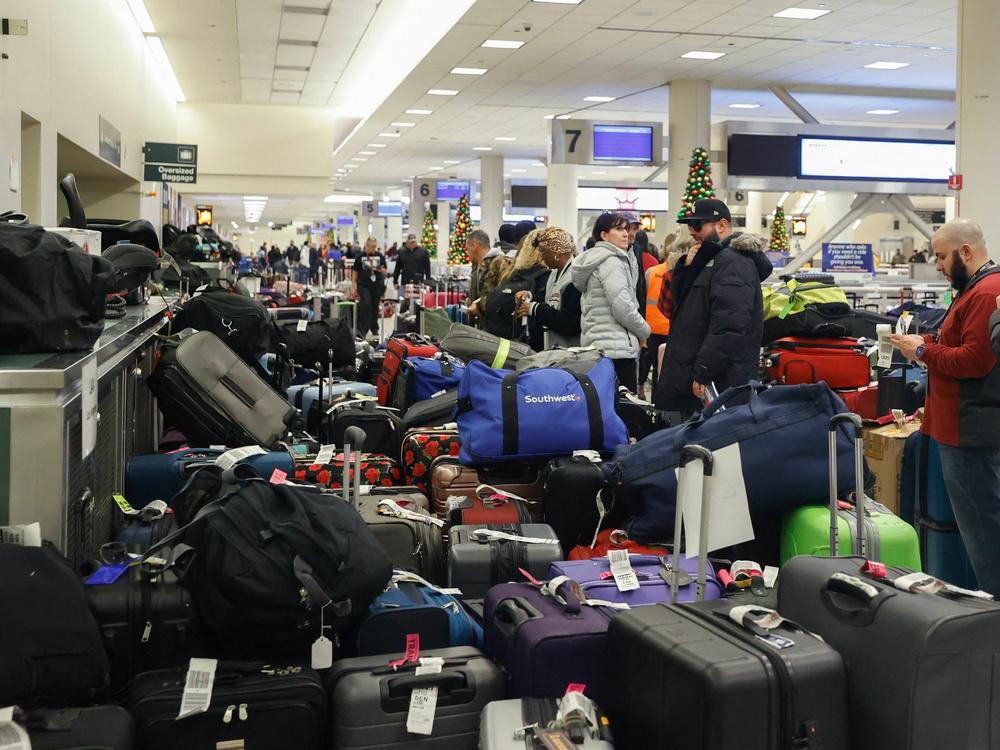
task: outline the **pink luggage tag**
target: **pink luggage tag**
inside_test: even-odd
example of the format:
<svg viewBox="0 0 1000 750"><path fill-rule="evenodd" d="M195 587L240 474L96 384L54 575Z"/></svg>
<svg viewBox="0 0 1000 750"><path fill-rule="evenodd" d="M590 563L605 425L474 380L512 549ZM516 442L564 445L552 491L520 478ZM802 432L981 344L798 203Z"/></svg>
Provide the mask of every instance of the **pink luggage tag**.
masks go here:
<svg viewBox="0 0 1000 750"><path fill-rule="evenodd" d="M420 641L418 632L406 635L406 643L404 657L389 662L389 666L396 670L400 667L408 663L418 663L420 652Z"/></svg>

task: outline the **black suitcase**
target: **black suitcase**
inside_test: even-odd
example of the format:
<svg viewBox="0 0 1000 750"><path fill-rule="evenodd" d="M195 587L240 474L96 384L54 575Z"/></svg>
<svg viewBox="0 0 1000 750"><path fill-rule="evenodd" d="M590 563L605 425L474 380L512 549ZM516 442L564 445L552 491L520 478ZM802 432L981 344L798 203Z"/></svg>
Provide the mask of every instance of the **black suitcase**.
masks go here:
<svg viewBox="0 0 1000 750"><path fill-rule="evenodd" d="M364 431L366 437L361 449L364 453L373 453L398 458L404 431L401 420L393 409L380 406L375 401L349 401L335 406L328 416L327 430L324 437L326 442L336 445L344 445L344 432L351 427L358 427Z"/></svg>
<svg viewBox="0 0 1000 750"><path fill-rule="evenodd" d="M188 657L203 652L204 640L190 595L179 583L173 570L159 572L146 565L133 566L112 585L87 586L88 601L100 628L111 666L111 685L113 692L123 688L139 673L183 664Z"/></svg>
<svg viewBox="0 0 1000 750"><path fill-rule="evenodd" d="M411 662L394 669L385 655L352 658L336 661L327 676L327 687L331 699L333 728L330 745L334 750L408 748L420 748L428 750L476 750L481 712L487 703L504 698L505 680L499 668L474 647L455 647L421 652L420 657L442 657L444 661L442 673L415 676L416 664ZM408 711L413 689L433 685L438 687L437 703L431 736L412 735L406 731Z"/></svg>
<svg viewBox="0 0 1000 750"><path fill-rule="evenodd" d="M83 708L70 708L58 710L40 710L26 713L22 722L30 738L32 750L133 750L134 723L130 714L120 706L106 705Z"/></svg>
<svg viewBox="0 0 1000 750"><path fill-rule="evenodd" d="M127 707L136 721L136 750L274 750L281 748L300 750L324 750L326 734L326 699L322 682L315 671L306 667L220 661L217 665L209 709L178 720L188 668L147 672L139 676L128 689Z"/></svg>
<svg viewBox="0 0 1000 750"><path fill-rule="evenodd" d="M629 438L636 442L653 433L671 426L671 420L668 412L658 409L652 404L641 399L629 392L627 388L619 387L615 408L617 414L622 420L626 426Z"/></svg>
<svg viewBox="0 0 1000 750"><path fill-rule="evenodd" d="M453 421L453 414L458 398L458 393L456 389L413 404L407 411L402 423L406 431L416 427L431 427L443 425Z"/></svg>
<svg viewBox="0 0 1000 750"><path fill-rule="evenodd" d="M544 521L552 527L560 541L562 549L567 553L578 545L588 546L592 544L602 521L603 494L605 482L600 460L594 462L587 451L570 456L554 458L547 463L543 471L544 493Z"/></svg>
<svg viewBox="0 0 1000 750"><path fill-rule="evenodd" d="M911 593L859 573L864 560L856 557L824 558L801 556L788 561L781 571L778 590L779 612L818 634L843 655L847 670L852 749L857 750L937 750L944 748L1000 748L1000 677L995 666L1000 663L1000 603L959 593ZM910 571L889 568L889 579L896 579Z"/></svg>

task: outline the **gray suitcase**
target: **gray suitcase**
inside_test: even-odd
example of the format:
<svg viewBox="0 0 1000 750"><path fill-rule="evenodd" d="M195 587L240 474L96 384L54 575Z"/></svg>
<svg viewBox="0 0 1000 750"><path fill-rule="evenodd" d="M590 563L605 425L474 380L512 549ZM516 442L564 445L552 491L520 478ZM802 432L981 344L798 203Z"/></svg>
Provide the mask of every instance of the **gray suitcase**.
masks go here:
<svg viewBox="0 0 1000 750"><path fill-rule="evenodd" d="M194 445L205 446L220 444L232 447L259 445L270 448L301 423L297 410L260 378L220 339L208 331L201 331L165 344L159 361L149 381L167 422L181 430Z"/></svg>
<svg viewBox="0 0 1000 750"><path fill-rule="evenodd" d="M533 727L538 726L544 729L557 719L559 698L523 698L491 702L483 711L480 729L480 750L542 750L543 745L535 734ZM570 739L575 750L614 750L608 720L595 705L595 712L598 725L596 729L590 727L584 722L574 721L552 725L563 730Z"/></svg>
<svg viewBox="0 0 1000 750"><path fill-rule="evenodd" d="M327 677L327 686L331 704L332 721L331 750L401 748L420 748L428 750L476 750L479 733L480 715L487 703L504 698L505 680L501 670L477 649L469 647L455 647L421 652L421 657L440 657L445 660L442 673L417 677L413 662L393 670L386 655L345 659L335 662ZM432 734L428 736L409 734L406 729L411 693L414 688L438 685L438 695Z"/></svg>
<svg viewBox="0 0 1000 750"><path fill-rule="evenodd" d="M509 526L493 525L468 525L451 527L449 534L448 578L450 587L461 589L465 598L482 598L493 585L524 580L518 569L523 568L538 579L547 579L550 563L562 560L563 554L555 531L548 524L518 524ZM491 540L489 531L548 541L541 543L529 543L503 539Z"/></svg>

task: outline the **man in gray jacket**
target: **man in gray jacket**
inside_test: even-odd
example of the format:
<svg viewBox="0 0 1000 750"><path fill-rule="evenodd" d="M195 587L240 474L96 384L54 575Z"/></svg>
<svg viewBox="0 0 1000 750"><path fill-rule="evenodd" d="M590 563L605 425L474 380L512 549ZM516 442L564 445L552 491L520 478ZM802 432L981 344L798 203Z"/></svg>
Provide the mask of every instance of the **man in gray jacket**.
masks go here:
<svg viewBox="0 0 1000 750"><path fill-rule="evenodd" d="M637 391L638 363L642 342L649 336L650 328L638 311L635 289L640 270L634 255L628 251L628 219L618 213L604 213L595 221L593 234L596 244L576 259L571 267L572 282L581 292L581 345L601 349L614 363L619 382L633 392Z"/></svg>

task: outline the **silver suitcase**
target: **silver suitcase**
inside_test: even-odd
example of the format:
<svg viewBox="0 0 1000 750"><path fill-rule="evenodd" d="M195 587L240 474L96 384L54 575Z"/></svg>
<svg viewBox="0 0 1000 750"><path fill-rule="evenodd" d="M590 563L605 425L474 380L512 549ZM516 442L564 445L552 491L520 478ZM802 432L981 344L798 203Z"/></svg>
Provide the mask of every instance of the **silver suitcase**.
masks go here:
<svg viewBox="0 0 1000 750"><path fill-rule="evenodd" d="M536 727L559 729L570 739L575 750L613 750L610 726L606 717L593 703L593 724L573 715L562 721L557 720L559 698L523 698L498 701L488 704L483 711L480 727L480 739L479 750L524 750L528 748L541 750L543 746L536 733Z"/></svg>
<svg viewBox="0 0 1000 750"><path fill-rule="evenodd" d="M548 524L516 524L507 526L462 525L451 527L449 534L449 556L448 565L449 587L460 588L465 598L482 598L493 585L525 579L518 569L523 568L536 578L547 579L550 564L564 559L555 531ZM516 537L527 541L505 538Z"/></svg>

